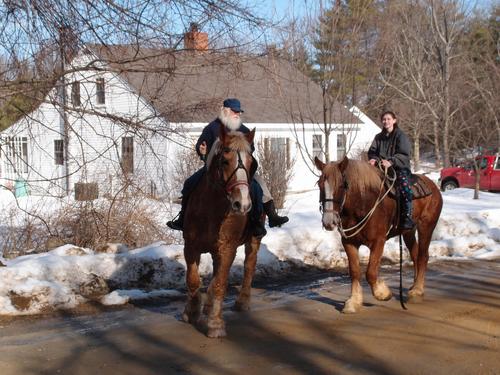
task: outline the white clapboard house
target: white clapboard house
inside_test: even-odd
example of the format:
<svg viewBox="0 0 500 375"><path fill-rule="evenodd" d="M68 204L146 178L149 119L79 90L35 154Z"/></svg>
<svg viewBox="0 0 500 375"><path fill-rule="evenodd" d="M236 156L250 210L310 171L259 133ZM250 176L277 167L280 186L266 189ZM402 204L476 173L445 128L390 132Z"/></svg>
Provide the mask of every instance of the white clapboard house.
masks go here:
<svg viewBox="0 0 500 375"><path fill-rule="evenodd" d="M259 55L238 53L234 51L209 49L206 34L193 31L185 35L185 47L183 51L122 46L88 46L80 51L66 64L64 80L60 80L37 109L1 133L0 184L10 189L22 183L30 194L72 195L78 186L93 186L101 193L118 191L127 180L145 192L159 196L177 195L172 186L173 175L183 150L192 148L203 127L217 116L223 100L228 97L239 98L245 111L243 121L248 127L257 129L256 143L266 142L272 149L284 151L293 164L293 177L290 190L295 191L315 188L316 177L313 172L310 156L318 156L324 159L325 118L331 129L328 143L330 159L335 161L346 153L354 155L365 149L380 129L356 108L352 111L336 104L330 112L324 114L321 88L274 52Z"/></svg>

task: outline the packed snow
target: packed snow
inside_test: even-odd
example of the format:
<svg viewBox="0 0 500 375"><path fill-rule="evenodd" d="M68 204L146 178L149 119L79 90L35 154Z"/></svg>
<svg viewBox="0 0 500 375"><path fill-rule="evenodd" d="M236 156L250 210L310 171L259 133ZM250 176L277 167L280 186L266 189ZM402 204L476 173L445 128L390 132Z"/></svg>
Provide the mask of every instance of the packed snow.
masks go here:
<svg viewBox="0 0 500 375"><path fill-rule="evenodd" d="M20 315L35 314L56 309L72 308L88 300L108 305L124 304L132 300L183 295L185 266L183 255L182 238L179 233L175 233L178 238L178 244L168 244L161 240L141 248L131 249L119 244L109 244L105 251L65 245L47 252L7 259L0 257L0 287L0 315ZM290 222L280 228L269 228L259 251L256 275L278 278L286 276L300 268L309 267L324 269L346 266L347 258L341 247L339 233L322 230L317 189L306 192L288 195L282 213L289 216ZM500 259L500 194L480 192L478 201L473 199L474 192L469 189L457 189L443 193L444 207L430 246L431 259ZM385 246L384 257L390 261L397 262L399 258L398 241L392 238ZM231 273L231 282L238 282L243 270L244 251L240 248ZM28 209L30 204L42 204L42 199L23 197L16 202L17 209ZM210 255L204 254L200 266L201 276L208 276L212 271ZM1 193L0 198L0 208L12 207L12 195ZM366 260L369 249L362 247L360 251L361 258ZM160 213L158 219L162 222L166 221L165 213Z"/></svg>

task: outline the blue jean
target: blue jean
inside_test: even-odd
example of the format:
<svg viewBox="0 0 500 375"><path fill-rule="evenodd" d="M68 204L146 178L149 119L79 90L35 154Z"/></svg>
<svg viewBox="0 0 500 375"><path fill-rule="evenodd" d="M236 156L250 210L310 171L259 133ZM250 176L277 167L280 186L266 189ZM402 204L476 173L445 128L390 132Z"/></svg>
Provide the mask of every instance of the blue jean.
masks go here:
<svg viewBox="0 0 500 375"><path fill-rule="evenodd" d="M397 176L397 182L403 201L407 202L412 200L413 195L410 184L409 180L411 173L410 169L402 168L404 169L400 169L396 170Z"/></svg>
<svg viewBox="0 0 500 375"><path fill-rule="evenodd" d="M413 194L409 180L411 173L410 169L404 168L402 169L396 169L397 177L397 181L396 179L398 189L400 194L400 203L403 210L402 214L407 214L412 215L412 202Z"/></svg>

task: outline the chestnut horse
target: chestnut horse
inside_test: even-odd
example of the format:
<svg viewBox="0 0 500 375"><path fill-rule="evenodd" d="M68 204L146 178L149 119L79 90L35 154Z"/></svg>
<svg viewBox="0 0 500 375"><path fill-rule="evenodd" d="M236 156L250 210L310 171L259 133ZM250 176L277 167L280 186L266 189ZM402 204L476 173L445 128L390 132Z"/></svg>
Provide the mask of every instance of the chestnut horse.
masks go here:
<svg viewBox="0 0 500 375"><path fill-rule="evenodd" d="M370 250L369 261L366 272L366 278L371 288L373 296L378 300L389 300L393 295L383 280L379 279L378 273L385 242L389 238L401 233L410 252L414 267L414 282L408 293L408 301L416 302L422 300L424 293L424 281L429 255L429 247L433 231L439 218L442 207L442 198L439 189L431 180L424 176L419 175L432 194L413 201L413 219L416 224L416 228L402 232L394 228L397 208L395 199L390 196L383 185L383 176L380 170L363 161L349 160L346 156L341 162L325 164L315 157L315 165L321 172L319 183L323 227L327 230L339 229L342 235L342 242L348 258L351 281L351 296L345 303L343 313L356 313L361 309L363 298L360 281L361 275L358 253L359 245L366 245ZM351 235L345 234L352 228L356 229ZM414 232L418 230L418 243Z"/></svg>
<svg viewBox="0 0 500 375"><path fill-rule="evenodd" d="M254 274L261 238L252 237L249 222L249 213L251 209L250 184L253 177L251 147L255 133L255 129L247 134L235 131L227 132L225 127L221 126L219 139L214 143L207 158L206 173L190 196L186 209L183 234L185 242L184 253L187 268L186 277L188 298L183 315L183 320L192 324L205 331L208 337L221 337L226 335L225 324L222 315L223 301L227 287L229 272L235 257L238 246L245 244L244 274L241 290L235 304L235 310L248 310L250 301L251 285ZM201 253L210 252L213 260L213 275L204 301L200 290L201 284L198 269Z"/></svg>

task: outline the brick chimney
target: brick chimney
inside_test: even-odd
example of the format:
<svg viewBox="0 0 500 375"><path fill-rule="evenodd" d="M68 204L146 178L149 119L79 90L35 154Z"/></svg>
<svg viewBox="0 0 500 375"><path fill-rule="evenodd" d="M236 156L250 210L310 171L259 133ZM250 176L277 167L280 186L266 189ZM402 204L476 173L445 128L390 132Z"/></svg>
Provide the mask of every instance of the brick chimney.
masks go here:
<svg viewBox="0 0 500 375"><path fill-rule="evenodd" d="M190 29L184 36L184 48L188 50L203 51L208 51L208 33L200 32L198 30L198 24L191 22Z"/></svg>

